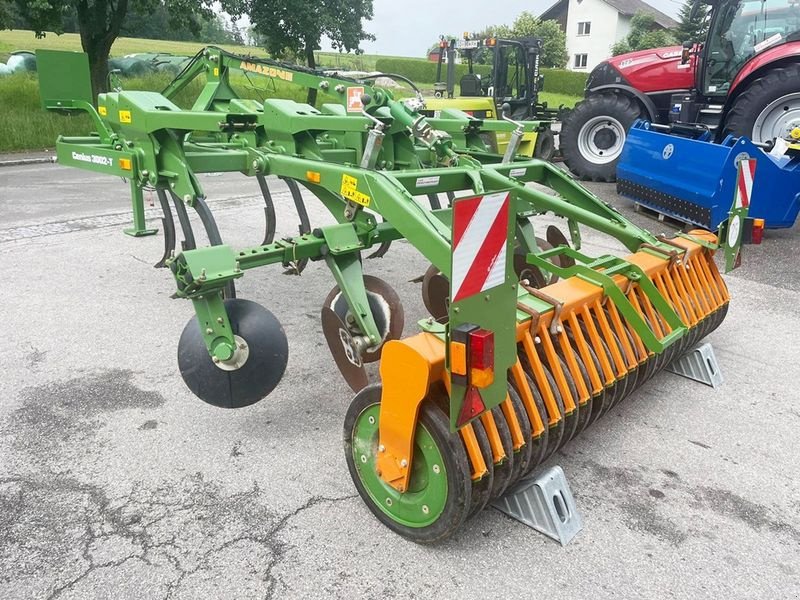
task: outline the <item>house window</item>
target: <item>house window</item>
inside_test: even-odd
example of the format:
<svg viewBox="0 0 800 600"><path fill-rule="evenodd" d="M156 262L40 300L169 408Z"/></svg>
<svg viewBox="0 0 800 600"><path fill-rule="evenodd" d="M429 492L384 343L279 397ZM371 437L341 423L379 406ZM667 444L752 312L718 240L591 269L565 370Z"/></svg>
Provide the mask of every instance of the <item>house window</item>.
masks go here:
<svg viewBox="0 0 800 600"><path fill-rule="evenodd" d="M586 36L590 35L591 27L591 22L578 22L578 36Z"/></svg>
<svg viewBox="0 0 800 600"><path fill-rule="evenodd" d="M588 54L585 53L581 54L574 54L574 68L586 68L588 59Z"/></svg>

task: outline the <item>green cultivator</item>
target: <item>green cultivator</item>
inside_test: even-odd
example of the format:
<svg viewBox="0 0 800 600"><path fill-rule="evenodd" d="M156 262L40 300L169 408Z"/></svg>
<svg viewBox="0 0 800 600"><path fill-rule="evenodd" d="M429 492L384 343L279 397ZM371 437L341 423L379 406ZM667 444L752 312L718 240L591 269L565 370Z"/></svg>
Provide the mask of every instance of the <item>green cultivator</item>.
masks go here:
<svg viewBox="0 0 800 600"><path fill-rule="evenodd" d="M179 369L190 390L206 402L231 409L256 403L276 388L287 364L288 343L281 325L264 306L234 297L233 285L247 270L276 263L296 271L306 261L325 261L337 283L322 307L323 332L338 367L356 394L345 418L345 455L353 481L369 509L392 530L421 543L442 539L643 383L685 349L717 327L727 311L728 293L714 262L717 237L701 230L667 239L639 229L548 162L517 159L515 142L538 125L476 119L458 111L445 111L436 119L419 116L419 98L399 102L387 91L361 82L206 49L163 94L138 91L101 94L95 111L86 98L52 80L42 89L46 107L84 109L94 117L96 135L58 140L59 162L130 179L138 211L143 186L156 187L169 220L168 194L174 199L186 242L184 251L165 260L176 280L178 297L192 300L196 314L180 336ZM197 175L209 171L235 171L258 178L267 201L267 235L262 245L236 249L222 242ZM362 253L385 254L388 243L403 237L432 264L423 280L423 297L432 317L420 322L420 332L402 340L403 312L399 297L385 281L362 274ZM287 181L300 209L302 186L329 210L338 224L313 228L306 216L299 235L274 241L274 210L265 178L270 174ZM233 68L331 92L341 100L316 108L286 100L240 100L226 83ZM628 257L588 256L580 251L580 226L610 235L630 250ZM209 82L192 110L180 110L169 98L189 73L204 73ZM539 239L532 217L548 212L567 219L572 244L554 227ZM190 236L187 208L197 211L211 245L199 248ZM483 135L499 131L511 133L512 141L503 156L488 151ZM380 382L370 384L364 363L380 361ZM736 232L726 236L725 253L737 253ZM49 54L38 60L57 60L63 73L65 56ZM525 185L532 181L554 190L555 196ZM439 194L447 195L452 205L441 208Z"/></svg>

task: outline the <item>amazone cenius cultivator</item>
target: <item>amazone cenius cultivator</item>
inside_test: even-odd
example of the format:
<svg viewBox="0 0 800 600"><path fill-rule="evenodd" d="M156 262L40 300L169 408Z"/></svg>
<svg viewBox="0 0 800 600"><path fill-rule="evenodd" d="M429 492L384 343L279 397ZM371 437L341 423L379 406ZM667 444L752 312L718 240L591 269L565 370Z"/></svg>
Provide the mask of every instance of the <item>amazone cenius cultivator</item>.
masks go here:
<svg viewBox="0 0 800 600"><path fill-rule="evenodd" d="M718 239L704 230L659 238L636 226L548 162L517 158L515 140L538 130L540 123L480 120L456 110L443 110L436 118L421 117L422 97L397 101L389 91L361 81L266 60L234 56L215 48L204 49L163 93L120 91L100 95L94 108L82 54L42 52L39 59L44 104L52 110L82 110L91 114L96 134L57 140L58 160L65 164L130 179L137 235L146 233L141 197L145 185L155 188L164 208L166 249L160 264L168 266L177 284L176 297L191 300L196 314L186 326L178 346L178 366L187 385L202 401L234 409L256 403L276 388L287 364L288 342L280 323L263 305L235 297L234 282L251 269L274 264L298 273L308 259L325 261L337 283L322 307L323 330L336 364L356 394L344 419L345 458L356 488L373 514L391 529L417 542L439 541L641 385L686 348L717 327L726 314L729 294L713 259ZM266 231L262 245L238 249L223 243L196 174L232 170L257 178L265 199ZM392 240L405 239L432 264L423 279L423 299L431 314L416 334L402 339L403 313L400 298L384 280L362 274L363 253L385 254ZM319 109L288 100L246 100L238 97L229 82L232 70L318 88L334 98ZM300 235L275 241L275 214L266 176L275 174L289 184L300 219ZM626 257L585 255L580 248L581 225L615 238L630 251ZM329 210L337 224L315 228L309 221L299 189L304 188ZM169 99L199 74L208 81L191 110L182 110ZM566 219L570 240L554 226L537 238L536 216L546 212ZM492 154L483 139L493 132L512 134L505 154ZM186 210L196 210L211 245L197 246ZM177 254L169 200L173 200L184 236L184 249ZM369 383L364 364L380 360L380 382ZM729 256L738 252L738 238L729 234L724 249ZM556 192L549 194L527 184L533 181Z"/></svg>

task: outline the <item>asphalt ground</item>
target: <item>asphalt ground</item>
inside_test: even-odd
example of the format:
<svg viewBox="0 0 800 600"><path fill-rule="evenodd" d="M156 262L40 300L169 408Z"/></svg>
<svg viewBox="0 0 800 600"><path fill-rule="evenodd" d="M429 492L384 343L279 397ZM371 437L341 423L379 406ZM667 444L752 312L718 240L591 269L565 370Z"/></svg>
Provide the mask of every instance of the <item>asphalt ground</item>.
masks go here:
<svg viewBox="0 0 800 600"><path fill-rule="evenodd" d="M278 316L289 337L290 359L284 380L270 397L251 407L230 412L203 404L187 390L176 369L176 345L183 327L193 313L190 302L169 298L175 287L168 272L151 267L161 254L163 235L136 239L121 233L130 221L126 183L53 164L0 168L0 274L2 278L0 366L0 599L281 598L800 598L800 406L800 342L799 231L768 232L762 246L745 248L744 266L726 277L732 298L728 319L710 337L726 381L716 390L666 372L658 375L550 460L565 470L584 521L583 531L565 548L492 509L484 510L448 541L428 548L406 541L379 524L358 497L347 472L342 449L342 419L352 395L334 366L323 339L318 311L334 280L322 263L311 263L301 277L283 275L279 266L250 271L238 284L238 295L264 304ZM201 176L224 238L237 247L257 244L263 235L263 212L256 182L238 175ZM424 315L417 278L428 266L412 246L399 241L382 260L365 261L365 271L388 280L404 301L407 334ZM591 184L592 190L655 233L670 227L635 213L610 185ZM298 226L285 185L271 181L280 216L279 233L293 234ZM619 248L605 237L584 230L587 252L619 252ZM313 224L329 222L318 203L308 199ZM157 203L147 216L159 227Z"/></svg>

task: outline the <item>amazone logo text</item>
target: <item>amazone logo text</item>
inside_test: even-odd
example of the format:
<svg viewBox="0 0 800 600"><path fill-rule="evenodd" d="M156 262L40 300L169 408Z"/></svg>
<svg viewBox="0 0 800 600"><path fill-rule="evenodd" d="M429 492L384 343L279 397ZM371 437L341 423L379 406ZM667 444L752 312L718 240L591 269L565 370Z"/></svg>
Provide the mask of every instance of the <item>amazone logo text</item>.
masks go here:
<svg viewBox="0 0 800 600"><path fill-rule="evenodd" d="M256 63L242 62L240 68L245 71L249 71L261 74L269 77L282 79L289 82L293 81L293 74L292 72L261 64Z"/></svg>

